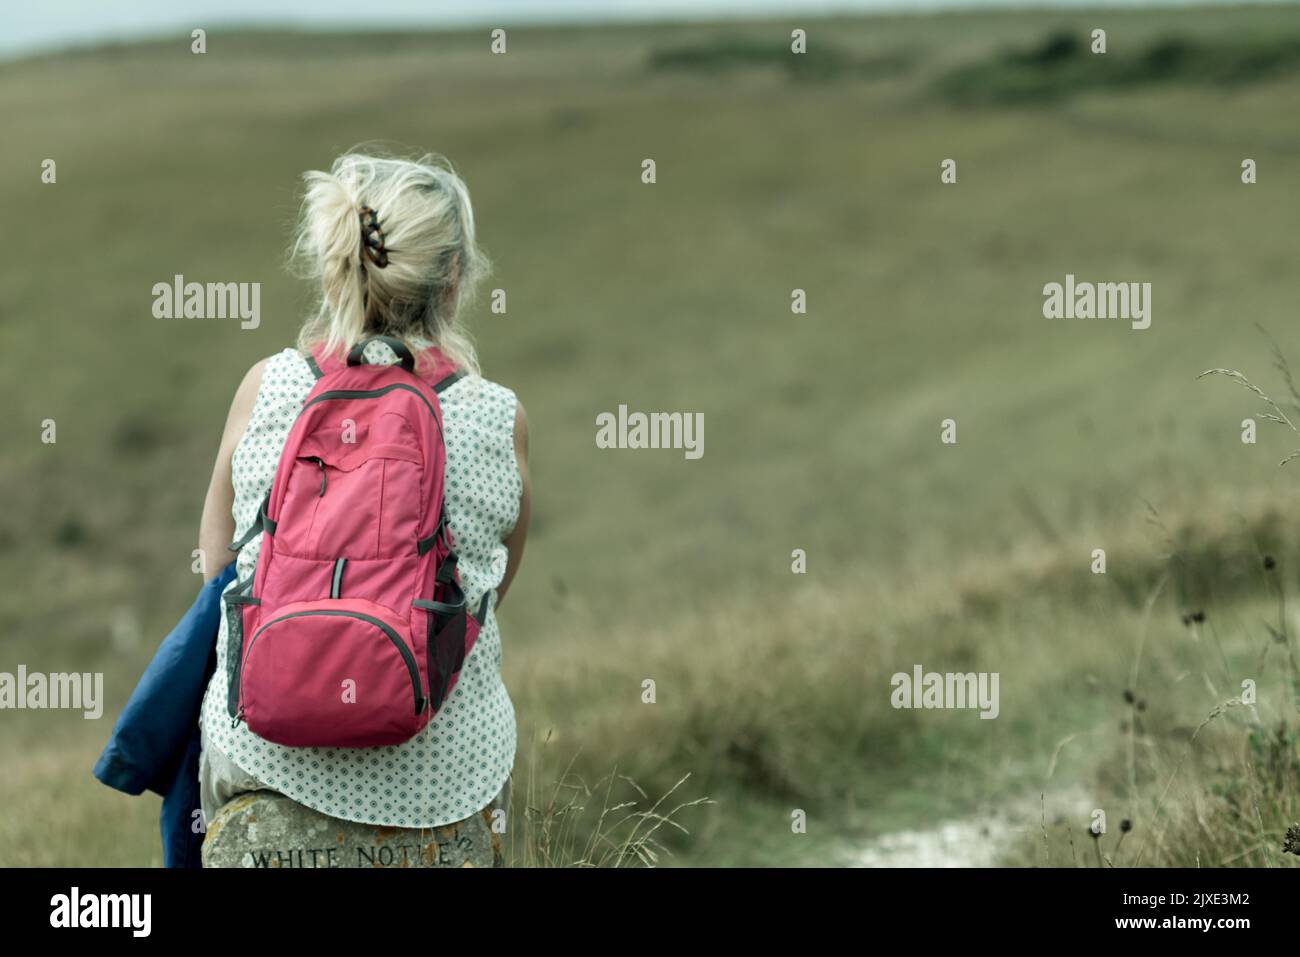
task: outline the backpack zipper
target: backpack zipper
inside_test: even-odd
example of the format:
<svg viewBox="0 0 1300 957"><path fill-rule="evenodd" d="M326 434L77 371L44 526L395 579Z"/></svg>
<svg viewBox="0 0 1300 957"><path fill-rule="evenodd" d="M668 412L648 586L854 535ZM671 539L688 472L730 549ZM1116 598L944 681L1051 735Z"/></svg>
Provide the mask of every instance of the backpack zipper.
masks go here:
<svg viewBox="0 0 1300 957"><path fill-rule="evenodd" d="M415 395L422 401L433 417L441 438L443 439L441 423L436 411L425 395L412 385L405 383L396 383L376 389L348 389L328 390L303 404L302 412L316 403L327 400L354 398L376 398L394 390L401 390L408 391Z"/></svg>

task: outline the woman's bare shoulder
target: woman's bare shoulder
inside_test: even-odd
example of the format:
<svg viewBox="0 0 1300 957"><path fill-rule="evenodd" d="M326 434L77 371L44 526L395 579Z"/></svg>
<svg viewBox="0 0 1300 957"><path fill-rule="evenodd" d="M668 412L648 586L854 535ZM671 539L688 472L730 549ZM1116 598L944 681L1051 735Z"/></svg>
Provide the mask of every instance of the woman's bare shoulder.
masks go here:
<svg viewBox="0 0 1300 957"><path fill-rule="evenodd" d="M236 391L234 402L234 407L245 408L250 412L263 379L266 368L272 357L265 357L254 363L244 375Z"/></svg>
<svg viewBox="0 0 1300 957"><path fill-rule="evenodd" d="M236 407L246 407L250 413L267 369L271 363L280 363L301 357L301 352L289 346L279 352L256 361L246 372L237 389L234 402Z"/></svg>
<svg viewBox="0 0 1300 957"><path fill-rule="evenodd" d="M228 436L232 433L240 436L251 417L262 382L268 365L279 357L280 353L257 360L245 373L238 386L232 401L227 420L226 432Z"/></svg>

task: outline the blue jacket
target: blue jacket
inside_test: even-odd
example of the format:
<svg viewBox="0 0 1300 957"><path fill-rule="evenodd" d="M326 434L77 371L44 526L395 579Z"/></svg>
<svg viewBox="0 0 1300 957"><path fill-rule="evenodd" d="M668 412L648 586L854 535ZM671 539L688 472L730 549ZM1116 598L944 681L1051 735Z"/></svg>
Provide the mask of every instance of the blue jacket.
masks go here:
<svg viewBox="0 0 1300 957"><path fill-rule="evenodd" d="M200 806L198 779L200 744L199 721L203 695L215 668L215 647L221 615L221 593L236 574L233 562L216 577L202 586L192 606L160 645L115 724L111 736L92 772L103 784L135 796L147 789L163 797L160 823L165 867L201 867L202 828L194 828Z"/></svg>

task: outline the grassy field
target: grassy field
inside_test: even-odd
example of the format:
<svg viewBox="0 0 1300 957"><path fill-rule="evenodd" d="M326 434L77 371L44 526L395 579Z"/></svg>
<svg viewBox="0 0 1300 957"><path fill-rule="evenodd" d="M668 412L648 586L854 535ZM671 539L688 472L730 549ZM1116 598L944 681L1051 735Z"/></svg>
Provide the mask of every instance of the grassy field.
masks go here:
<svg viewBox="0 0 1300 957"><path fill-rule="evenodd" d="M129 800L92 780L89 768L155 644L192 600L198 514L229 397L249 364L291 342L308 294L283 268L299 175L363 140L448 154L465 174L509 313L476 316L485 372L519 392L531 422L536 517L523 570L502 610L506 678L520 718L520 778L629 776L653 799L690 774L670 801L712 800L681 811L669 861L684 864L840 863L877 836L1035 801L1044 813L998 851L1008 863L1095 864L1085 814L1048 812L1054 797L1077 795L1111 821L1099 847L1117 863L1287 864L1281 836L1298 815L1292 666L1300 549L1289 527L1300 505L1286 428L1262 421L1258 445L1241 444L1241 420L1264 406L1227 379L1195 380L1209 367L1234 367L1285 395L1262 324L1293 359L1300 144L1295 11L1265 8L1061 15L1042 13L809 21L809 64L790 66L788 22L511 31L508 55L490 56L483 33L360 36L210 32L206 56L191 55L188 36L1 64L0 200L17 236L0 265L0 342L6 361L0 529L2 669L104 671L110 700L101 722L59 711L0 715L0 864L158 864L155 799ZM1153 325L1043 319L1041 287L1069 273L1086 280L1152 282ZM892 709L889 677L920 662L927 670L999 672L1001 715ZM262 282L262 324L153 319L151 286L180 273L190 280ZM594 416L619 407L704 413L706 454L596 449ZM1105 26L1110 53L1044 57L1058 36L1082 37ZM1259 704L1233 707L1196 729L1254 678ZM958 160L958 184L940 185L940 161ZM791 289L807 290L808 315L790 314ZM1107 575L1089 572L1093 548L1107 549ZM1245 157L1258 162L1258 185L1239 182ZM790 574L794 548L807 550L807 575ZM658 183L640 183L642 159L656 159ZM958 421L957 445L939 442L945 418ZM791 834L792 810L808 812L808 834ZM57 184L41 184L43 159L57 160ZM42 420L57 421L57 444L40 442ZM644 679L656 680L657 703L641 703Z"/></svg>

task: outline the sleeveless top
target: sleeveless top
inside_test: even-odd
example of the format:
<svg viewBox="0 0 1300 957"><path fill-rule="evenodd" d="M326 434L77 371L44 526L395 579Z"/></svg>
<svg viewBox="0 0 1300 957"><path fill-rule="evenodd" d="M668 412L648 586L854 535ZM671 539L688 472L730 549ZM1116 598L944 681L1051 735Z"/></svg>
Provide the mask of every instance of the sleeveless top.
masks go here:
<svg viewBox="0 0 1300 957"><path fill-rule="evenodd" d="M399 745L374 748L294 748L271 743L251 733L243 723L234 726L227 711L227 669L218 666L207 688L200 717L206 741L263 784L317 811L349 821L395 827L438 827L464 819L488 806L504 785L513 766L516 744L515 714L500 673L501 642L492 600L480 633L451 696L419 735ZM512 443L517 400L512 390L478 376L467 375L441 393L446 453L446 502L463 587L471 608L502 582L508 551L502 541L515 526L523 487ZM303 354L290 347L267 360L251 417L232 457L236 538L250 528L272 480L289 430L315 380ZM239 552L234 586L252 576L263 536L259 533ZM364 358L371 362L394 362L397 356L382 341L368 344ZM223 614L216 649L218 663L226 661L226 622Z"/></svg>

